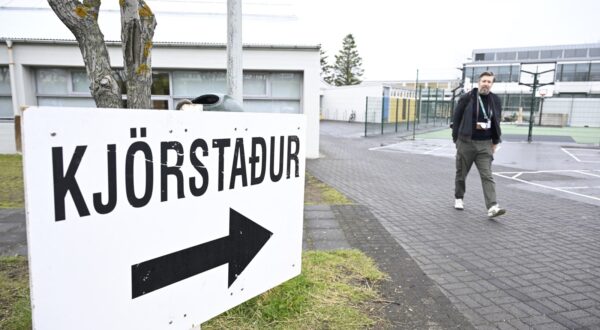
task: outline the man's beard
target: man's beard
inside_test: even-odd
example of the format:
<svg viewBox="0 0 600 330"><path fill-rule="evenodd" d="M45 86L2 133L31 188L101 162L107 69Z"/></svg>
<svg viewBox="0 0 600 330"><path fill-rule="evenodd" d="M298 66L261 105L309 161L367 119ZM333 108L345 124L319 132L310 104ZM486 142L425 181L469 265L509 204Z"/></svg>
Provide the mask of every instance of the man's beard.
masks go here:
<svg viewBox="0 0 600 330"><path fill-rule="evenodd" d="M479 93L483 95L488 95L490 91L490 89L488 88L479 88Z"/></svg>

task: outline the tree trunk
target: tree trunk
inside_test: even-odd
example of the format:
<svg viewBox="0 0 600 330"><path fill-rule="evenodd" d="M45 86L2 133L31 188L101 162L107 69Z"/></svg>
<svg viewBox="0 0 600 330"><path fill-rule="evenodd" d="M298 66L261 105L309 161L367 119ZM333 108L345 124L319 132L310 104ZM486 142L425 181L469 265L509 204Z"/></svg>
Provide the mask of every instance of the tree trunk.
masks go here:
<svg viewBox="0 0 600 330"><path fill-rule="evenodd" d="M151 55L152 41L156 24L155 17L145 1L141 0L121 0L121 34L124 64L124 74L126 83L128 108L137 108L148 109L152 108L151 95L152 76L151 59Z"/></svg>
<svg viewBox="0 0 600 330"><path fill-rule="evenodd" d="M74 35L79 45L90 82L90 90L97 107L114 108L118 108L122 107L121 87L122 81L118 73L111 68L109 54L104 41L104 37L98 25L98 16L100 5L100 0L85 0L82 2L74 0L47 0L50 6L58 17L69 29Z"/></svg>

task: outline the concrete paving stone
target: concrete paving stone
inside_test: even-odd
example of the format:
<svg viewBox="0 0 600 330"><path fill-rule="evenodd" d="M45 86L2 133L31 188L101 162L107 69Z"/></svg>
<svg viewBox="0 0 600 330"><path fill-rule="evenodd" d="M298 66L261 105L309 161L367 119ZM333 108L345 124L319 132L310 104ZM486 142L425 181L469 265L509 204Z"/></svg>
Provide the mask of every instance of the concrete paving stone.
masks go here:
<svg viewBox="0 0 600 330"><path fill-rule="evenodd" d="M584 310L573 310L575 311L570 311L558 313L559 315L571 320L577 319L579 318L590 317L591 315L587 312Z"/></svg>
<svg viewBox="0 0 600 330"><path fill-rule="evenodd" d="M313 249L318 250L322 250L326 251L330 250L349 249L351 249L351 247L345 239L341 240L330 239L328 240L321 240L315 241L313 245Z"/></svg>
<svg viewBox="0 0 600 330"><path fill-rule="evenodd" d="M600 302L596 300L588 299L584 299L586 300L581 300L573 302L573 304L580 308L585 309L591 307L600 305Z"/></svg>
<svg viewBox="0 0 600 330"><path fill-rule="evenodd" d="M573 293L571 294L560 295L559 297L573 304L575 304L577 301L589 299L583 294L579 293Z"/></svg>
<svg viewBox="0 0 600 330"><path fill-rule="evenodd" d="M531 327L536 327L536 326L540 329L544 329L549 326L553 324L554 324L554 320L545 315L536 315L534 316L520 318L520 320Z"/></svg>
<svg viewBox="0 0 600 330"><path fill-rule="evenodd" d="M488 321L493 322L497 327L497 323L501 323L505 322L505 321L513 318L514 317L510 314L503 311L498 313L486 314L482 316Z"/></svg>
<svg viewBox="0 0 600 330"><path fill-rule="evenodd" d="M578 323L574 322L574 320L566 318L560 314L552 314L547 316L552 319L552 320L561 325L567 328L572 329L578 329L582 327Z"/></svg>
<svg viewBox="0 0 600 330"><path fill-rule="evenodd" d="M339 225L337 220L333 219L329 220L308 221L305 221L304 226L304 228L309 229L330 229L339 228Z"/></svg>
<svg viewBox="0 0 600 330"><path fill-rule="evenodd" d="M582 327L590 329L600 329L600 320L595 316L589 316L591 317L580 318L574 319L574 322L578 324Z"/></svg>
<svg viewBox="0 0 600 330"><path fill-rule="evenodd" d="M336 240L341 241L346 240L343 230L336 228L332 229L307 229L307 233L315 242L318 241Z"/></svg>
<svg viewBox="0 0 600 330"><path fill-rule="evenodd" d="M518 319L511 319L506 322L519 330L531 330L531 327L525 323Z"/></svg>
<svg viewBox="0 0 600 330"><path fill-rule="evenodd" d="M517 328L509 323L508 324L508 320L504 321L505 320L498 322L495 324L498 329L503 330L512 330L519 329Z"/></svg>
<svg viewBox="0 0 600 330"><path fill-rule="evenodd" d="M531 328L534 330L563 330L570 329L559 324L553 323L545 323L547 324L536 325Z"/></svg>

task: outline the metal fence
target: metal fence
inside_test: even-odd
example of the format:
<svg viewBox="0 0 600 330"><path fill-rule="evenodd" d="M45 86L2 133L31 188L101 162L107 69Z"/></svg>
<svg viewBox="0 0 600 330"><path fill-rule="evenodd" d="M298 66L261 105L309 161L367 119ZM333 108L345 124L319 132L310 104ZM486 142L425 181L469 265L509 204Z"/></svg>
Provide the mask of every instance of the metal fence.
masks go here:
<svg viewBox="0 0 600 330"><path fill-rule="evenodd" d="M425 125L428 127L446 127L450 124L454 102L448 95L446 90L428 88L426 89L419 89L416 98L386 97L366 97L364 131L364 136L369 136L406 131L410 131Z"/></svg>

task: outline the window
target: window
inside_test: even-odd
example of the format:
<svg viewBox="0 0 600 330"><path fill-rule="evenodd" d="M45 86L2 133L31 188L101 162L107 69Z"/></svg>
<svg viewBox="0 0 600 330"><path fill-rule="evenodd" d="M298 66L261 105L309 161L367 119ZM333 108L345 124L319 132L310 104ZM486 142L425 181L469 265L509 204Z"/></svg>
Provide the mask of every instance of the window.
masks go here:
<svg viewBox="0 0 600 330"><path fill-rule="evenodd" d="M586 57L587 55L587 49L566 49L564 55L565 58L579 58Z"/></svg>
<svg viewBox="0 0 600 330"><path fill-rule="evenodd" d="M559 65L559 73L557 73L557 80L562 81L589 81L590 63L578 63L576 64L565 64Z"/></svg>
<svg viewBox="0 0 600 330"><path fill-rule="evenodd" d="M600 63L593 63L591 64L589 80L592 81L600 81Z"/></svg>
<svg viewBox="0 0 600 330"><path fill-rule="evenodd" d="M540 56L541 59L558 59L562 58L562 55L563 51L561 50L542 50Z"/></svg>
<svg viewBox="0 0 600 330"><path fill-rule="evenodd" d="M90 84L90 80L89 80L86 72L84 71L72 71L71 74L72 84L72 88L73 92L84 93L90 93L90 89L89 88Z"/></svg>
<svg viewBox="0 0 600 330"><path fill-rule="evenodd" d="M510 82L510 74L511 66L499 66L495 67L490 67L489 70L490 70L494 73L495 77L495 82Z"/></svg>
<svg viewBox="0 0 600 330"><path fill-rule="evenodd" d="M51 68L40 68L35 71L38 105L43 106L81 107L95 107L95 103L91 95L89 88L90 83L85 70L79 69Z"/></svg>
<svg viewBox="0 0 600 330"><path fill-rule="evenodd" d="M600 57L600 48L590 48L589 51L589 57Z"/></svg>
<svg viewBox="0 0 600 330"><path fill-rule="evenodd" d="M529 59L530 60L539 58L539 51L535 50L537 51L521 51L517 53L519 61L520 60L525 60Z"/></svg>
<svg viewBox="0 0 600 330"><path fill-rule="evenodd" d="M485 54L483 53L478 53L476 54L475 55L475 61L483 61L485 58Z"/></svg>
<svg viewBox="0 0 600 330"><path fill-rule="evenodd" d="M243 77L244 111L253 112L296 113L301 113L302 83L302 74L295 72L263 72L245 71ZM173 79L173 95L175 103L184 98L191 98L208 93L226 93L226 71L176 71L172 73Z"/></svg>
<svg viewBox="0 0 600 330"><path fill-rule="evenodd" d="M226 71L173 71L173 95L176 97L192 98L209 93L226 93L227 89L226 84Z"/></svg>
<svg viewBox="0 0 600 330"><path fill-rule="evenodd" d="M507 61L510 60L516 60L516 52L498 52L496 55L496 59L499 60Z"/></svg>
<svg viewBox="0 0 600 330"><path fill-rule="evenodd" d="M0 67L0 119L10 119L14 118L12 106L11 90L10 85L10 76L8 67Z"/></svg>
<svg viewBox="0 0 600 330"><path fill-rule="evenodd" d="M153 73L152 78L151 95L170 95L169 78L169 74L167 73Z"/></svg>
<svg viewBox="0 0 600 330"><path fill-rule="evenodd" d="M511 73L510 82L519 82L520 74L520 65L512 65L511 68Z"/></svg>
<svg viewBox="0 0 600 330"><path fill-rule="evenodd" d="M243 78L243 91L245 95L256 96L267 96L267 81L268 73L244 73Z"/></svg>

